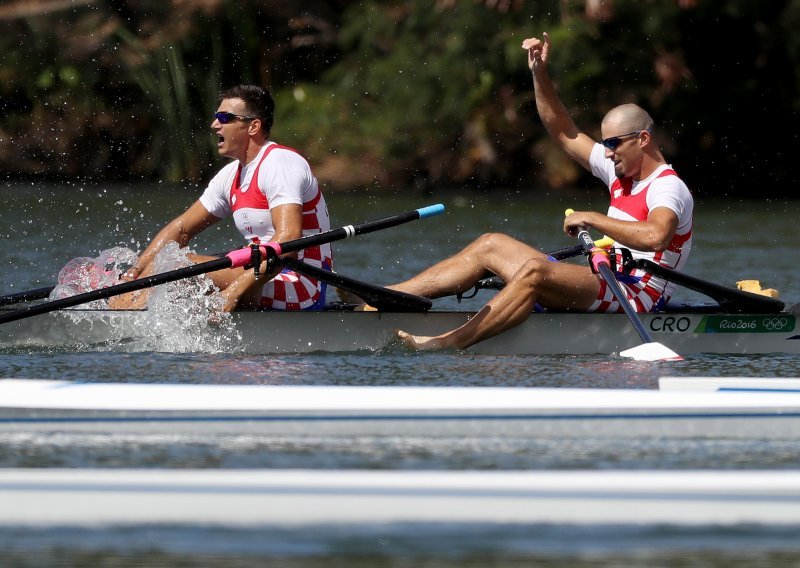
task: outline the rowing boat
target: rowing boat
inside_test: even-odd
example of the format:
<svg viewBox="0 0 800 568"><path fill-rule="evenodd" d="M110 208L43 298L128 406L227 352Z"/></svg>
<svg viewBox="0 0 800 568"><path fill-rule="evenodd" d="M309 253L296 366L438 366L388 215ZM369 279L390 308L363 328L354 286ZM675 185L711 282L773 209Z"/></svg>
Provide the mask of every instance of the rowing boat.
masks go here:
<svg viewBox="0 0 800 568"><path fill-rule="evenodd" d="M39 432L148 435L258 435L288 437L337 438L376 436L503 438L735 439L790 440L800 439L800 379L739 379L728 382L722 380L700 392L682 384L683 378L663 378L659 390L629 389L468 387L233 385L115 383L86 383L54 380L0 379L0 433Z"/></svg>
<svg viewBox="0 0 800 568"><path fill-rule="evenodd" d="M318 312L235 312L228 327L193 327L179 332L173 327L166 328L147 311L63 310L0 325L0 349L27 348L139 351L202 351L218 349L246 354L376 351L392 347L395 330L400 329L419 335L435 335L462 325L476 314L468 311L434 311L415 313L383 312L359 312L334 307ZM740 314L714 311L699 305L679 308L663 313L641 314L641 320L654 340L683 355L695 353L783 353L800 354L800 335L796 320L798 305L777 314ZM529 355L617 353L640 344L640 340L624 314L548 313L534 313L522 325L473 346L467 351L478 354L501 355ZM175 345L176 334L196 339L204 335L210 348L201 343ZM224 335L226 342L213 341Z"/></svg>

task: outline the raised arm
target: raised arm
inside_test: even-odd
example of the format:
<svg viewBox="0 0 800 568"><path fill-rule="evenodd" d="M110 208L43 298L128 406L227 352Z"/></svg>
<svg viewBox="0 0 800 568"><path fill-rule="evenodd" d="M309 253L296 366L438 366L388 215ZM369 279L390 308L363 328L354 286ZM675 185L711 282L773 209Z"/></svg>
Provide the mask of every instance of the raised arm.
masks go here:
<svg viewBox="0 0 800 568"><path fill-rule="evenodd" d="M547 63L551 46L549 35L545 32L542 39L536 38L528 38L523 41L522 46L528 53L528 64L532 73L537 109L541 120L550 135L567 153L571 157L586 169L590 170L589 159L594 143L592 139L578 129L559 97L547 71Z"/></svg>

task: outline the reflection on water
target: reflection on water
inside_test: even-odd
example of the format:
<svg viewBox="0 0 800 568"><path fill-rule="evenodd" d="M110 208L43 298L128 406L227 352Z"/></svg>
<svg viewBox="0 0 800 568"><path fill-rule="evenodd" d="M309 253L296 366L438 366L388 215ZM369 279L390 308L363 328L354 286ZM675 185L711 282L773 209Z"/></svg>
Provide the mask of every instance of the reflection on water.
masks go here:
<svg viewBox="0 0 800 568"><path fill-rule="evenodd" d="M0 562L5 566L46 566L61 567L110 566L275 567L320 568L393 568L430 567L442 568L615 567L619 566L721 568L758 567L783 568L800 563L800 546L795 538L799 527L770 528L638 526L626 525L607 527L581 526L449 524L444 525L406 524L402 525L360 525L295 529L271 526L254 529L146 526L105 529L30 530L0 529Z"/></svg>
<svg viewBox="0 0 800 568"><path fill-rule="evenodd" d="M0 377L76 380L94 382L142 382L232 384L356 385L473 386L616 388L657 388L660 376L725 376L800 377L800 356L787 354L742 355L696 354L682 361L652 363L636 361L615 356L590 355L572 356L486 356L449 353L328 353L285 355L246 355L223 353L180 353L100 351L79 353L9 349L0 351Z"/></svg>
<svg viewBox="0 0 800 568"><path fill-rule="evenodd" d="M434 437L361 436L354 438L315 436L289 437L254 434L196 434L64 433L54 430L50 432L0 433L0 463L4 467L201 468L353 469L467 470L634 470L665 469L686 470L707 469L790 470L800 468L800 440L769 440L707 439L578 437L558 439L550 437L457 437L439 433Z"/></svg>

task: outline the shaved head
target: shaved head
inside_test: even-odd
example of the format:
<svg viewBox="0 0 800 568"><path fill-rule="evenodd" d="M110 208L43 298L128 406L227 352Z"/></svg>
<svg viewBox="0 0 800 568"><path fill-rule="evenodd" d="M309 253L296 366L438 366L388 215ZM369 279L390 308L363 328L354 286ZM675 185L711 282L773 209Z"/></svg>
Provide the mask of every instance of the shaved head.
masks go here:
<svg viewBox="0 0 800 568"><path fill-rule="evenodd" d="M654 125L653 121L649 114L644 109L637 105L631 103L618 106L610 110L603 119L602 126L604 133L607 129L614 130L619 129L620 133L625 132L632 132L644 130L652 130Z"/></svg>

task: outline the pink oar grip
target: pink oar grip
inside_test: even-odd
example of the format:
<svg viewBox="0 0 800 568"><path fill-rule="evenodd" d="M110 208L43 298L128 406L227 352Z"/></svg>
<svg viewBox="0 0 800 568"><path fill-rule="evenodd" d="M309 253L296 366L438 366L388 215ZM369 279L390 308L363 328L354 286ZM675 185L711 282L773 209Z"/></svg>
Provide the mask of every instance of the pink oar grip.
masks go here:
<svg viewBox="0 0 800 568"><path fill-rule="evenodd" d="M245 266L251 263L251 250L248 246L231 252L225 255L231 260L231 267L234 268ZM277 255L281 255L281 247L280 243L273 242L269 242L264 244L260 245L262 256L266 257L268 248L272 250Z"/></svg>
<svg viewBox="0 0 800 568"><path fill-rule="evenodd" d="M590 254L590 262L595 273L599 273L599 265L606 265L610 267L610 262L607 253L602 249L595 247Z"/></svg>
<svg viewBox="0 0 800 568"><path fill-rule="evenodd" d="M247 265L250 261L251 257L251 252L249 248L241 248L243 249L238 249L231 252L226 255L231 261L231 267L234 268L243 266Z"/></svg>

